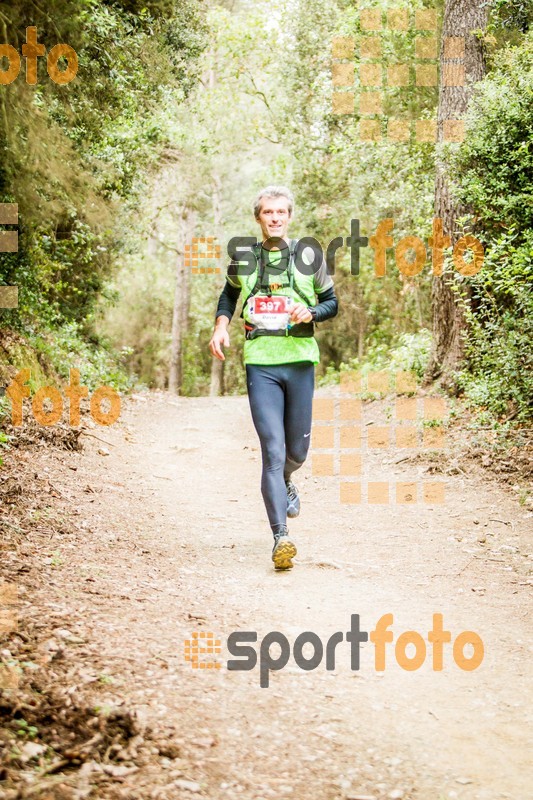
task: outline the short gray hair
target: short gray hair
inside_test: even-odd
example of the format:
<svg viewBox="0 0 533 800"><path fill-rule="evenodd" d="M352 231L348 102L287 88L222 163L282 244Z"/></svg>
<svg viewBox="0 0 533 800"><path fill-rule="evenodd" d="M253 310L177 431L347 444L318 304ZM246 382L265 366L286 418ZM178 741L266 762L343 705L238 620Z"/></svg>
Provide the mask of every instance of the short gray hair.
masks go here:
<svg viewBox="0 0 533 800"><path fill-rule="evenodd" d="M279 185L272 185L266 187L259 192L254 202L253 206L255 218L257 219L261 210L262 199L266 197L285 197L288 201L288 207L289 213L292 217L294 206L294 197L291 191L286 187Z"/></svg>

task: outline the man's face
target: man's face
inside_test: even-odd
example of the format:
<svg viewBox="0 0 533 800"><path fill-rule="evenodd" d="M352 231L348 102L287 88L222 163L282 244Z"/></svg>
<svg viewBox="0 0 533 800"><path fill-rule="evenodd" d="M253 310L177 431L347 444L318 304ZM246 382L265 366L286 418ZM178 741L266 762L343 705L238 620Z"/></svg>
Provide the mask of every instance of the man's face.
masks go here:
<svg viewBox="0 0 533 800"><path fill-rule="evenodd" d="M289 210L289 200L285 197L267 197L262 198L261 205L261 209L257 220L262 232L264 240L273 237L285 238L291 217Z"/></svg>

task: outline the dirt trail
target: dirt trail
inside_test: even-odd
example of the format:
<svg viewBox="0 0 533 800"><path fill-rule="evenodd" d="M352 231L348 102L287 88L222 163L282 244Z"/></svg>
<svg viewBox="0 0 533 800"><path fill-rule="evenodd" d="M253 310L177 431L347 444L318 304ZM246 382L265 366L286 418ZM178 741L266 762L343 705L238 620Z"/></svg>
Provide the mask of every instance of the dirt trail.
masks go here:
<svg viewBox="0 0 533 800"><path fill-rule="evenodd" d="M154 393L129 402L120 425L93 431L113 444L107 457L97 454L101 444L92 438L84 455L70 454L50 463L50 477L76 509L88 534L61 547L62 571L48 571L51 608L73 608L72 631L94 646L86 651L87 668L105 675L104 702L134 705L152 727L173 726L180 756L143 767L127 784L128 798L311 798L411 798L418 800L525 800L532 797L531 739L527 740L527 714L532 698L527 664L531 657L526 542L532 516L502 491L471 474L450 475L445 505L340 505L337 482L312 476L309 463L299 473L302 515L290 525L300 550L297 566L291 573L274 573L270 559L271 540L259 491L260 457L245 398L184 399ZM282 631L292 643L301 631L315 631L325 642L335 631L349 631L351 614L360 614L361 627L368 632L385 613L393 613L394 644L387 644L385 672L374 671L374 645L362 644L360 671L350 670L350 646L344 641L336 647L336 670L301 671L291 657L286 669L271 674L269 688L259 686L259 670L231 672L225 668L227 635L236 630L258 631L258 643L270 631ZM433 672L430 647L423 667L411 673L397 666L393 646L401 632L415 629L426 639L434 613L442 613L453 640L463 629L477 632L486 646L483 664L472 673L458 669L446 644L443 671ZM184 642L194 631L213 632L222 640L221 670L195 670L184 660ZM401 461L393 450L364 458L368 473L408 481L426 468ZM368 405L369 420L383 415L383 403Z"/></svg>

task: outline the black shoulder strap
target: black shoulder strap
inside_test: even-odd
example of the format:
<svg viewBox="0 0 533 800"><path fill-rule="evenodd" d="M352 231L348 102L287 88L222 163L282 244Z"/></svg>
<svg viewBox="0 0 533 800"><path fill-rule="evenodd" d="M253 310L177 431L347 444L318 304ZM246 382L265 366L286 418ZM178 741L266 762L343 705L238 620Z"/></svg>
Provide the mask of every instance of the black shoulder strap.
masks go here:
<svg viewBox="0 0 533 800"><path fill-rule="evenodd" d="M290 288L296 292L305 303L310 306L311 302L302 292L294 281L295 261L295 255L298 243L298 239L291 239L289 242L289 262L287 270L289 279ZM249 299L259 292L262 283L263 273L262 252L261 250L262 244L259 242L252 246L258 265L256 281L252 289L243 302L242 309L244 309ZM243 315L243 311L241 311L241 318Z"/></svg>
<svg viewBox="0 0 533 800"><path fill-rule="evenodd" d="M307 306L311 305L311 300L305 296L299 288L297 284L294 280L295 260L295 256L296 250L299 240L290 240L290 250L289 277L291 289L292 289L297 293Z"/></svg>
<svg viewBox="0 0 533 800"><path fill-rule="evenodd" d="M243 300L241 314L241 319L243 316L244 307L245 308L249 298L255 295L259 290L261 283L262 271L261 244L262 243L258 242L254 245L252 245L252 250L256 258L257 268L257 275L255 283L252 289L245 299Z"/></svg>

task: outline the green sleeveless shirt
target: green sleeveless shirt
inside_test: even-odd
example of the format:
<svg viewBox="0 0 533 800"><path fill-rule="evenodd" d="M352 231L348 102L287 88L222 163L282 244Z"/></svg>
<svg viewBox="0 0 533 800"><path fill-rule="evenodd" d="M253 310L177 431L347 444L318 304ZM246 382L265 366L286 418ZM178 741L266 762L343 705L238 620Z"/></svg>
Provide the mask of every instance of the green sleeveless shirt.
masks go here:
<svg viewBox="0 0 533 800"><path fill-rule="evenodd" d="M317 341L314 337L276 336L265 335L244 341L244 363L267 366L299 362L319 363L320 357ZM326 265L324 261L316 273L309 275L303 274L293 265L293 285L298 287L299 292L289 286L288 269L278 274L269 274L269 290L273 296L284 295L292 298L294 302L303 303L302 294L308 301L305 305L312 306L316 305L316 294L329 288L334 284L327 272ZM256 284L259 266L249 275L226 275L228 281L233 287L242 289L243 301L247 299ZM263 257L274 273L283 256L279 250L268 250L261 248ZM306 259L306 248L302 254L302 260L308 264L312 264L313 254L309 247L310 257ZM249 321L247 303L243 308L243 319Z"/></svg>

